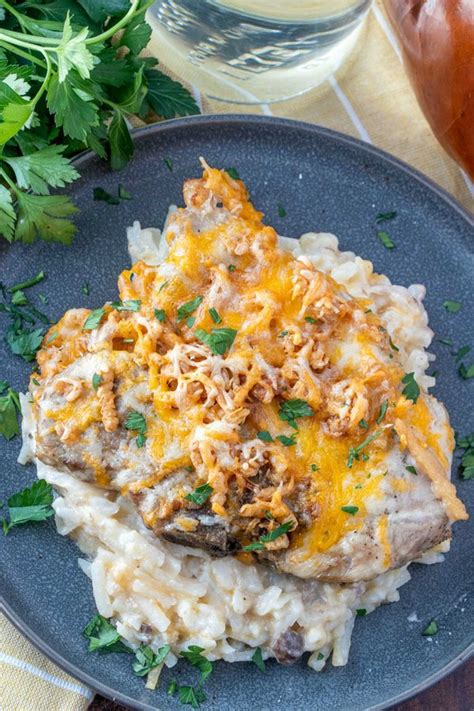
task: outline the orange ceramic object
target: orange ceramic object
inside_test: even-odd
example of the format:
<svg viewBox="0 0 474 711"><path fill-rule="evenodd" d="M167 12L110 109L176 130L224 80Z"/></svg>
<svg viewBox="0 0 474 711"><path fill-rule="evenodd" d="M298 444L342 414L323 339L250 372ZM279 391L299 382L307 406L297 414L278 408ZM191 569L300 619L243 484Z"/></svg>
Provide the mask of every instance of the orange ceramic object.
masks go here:
<svg viewBox="0 0 474 711"><path fill-rule="evenodd" d="M421 107L437 138L446 150L466 171L474 180L474 0L384 0L386 10L400 43L407 71Z"/></svg>

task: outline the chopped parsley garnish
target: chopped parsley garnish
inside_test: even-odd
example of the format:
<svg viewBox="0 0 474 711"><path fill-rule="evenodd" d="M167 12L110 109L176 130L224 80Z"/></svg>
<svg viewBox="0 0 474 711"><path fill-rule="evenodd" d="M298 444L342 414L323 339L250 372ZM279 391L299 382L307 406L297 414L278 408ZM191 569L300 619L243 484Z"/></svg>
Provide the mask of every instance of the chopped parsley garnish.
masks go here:
<svg viewBox="0 0 474 711"><path fill-rule="evenodd" d="M159 648L157 652L155 653L150 646L142 645L135 651L135 660L132 666L133 670L137 676L145 676L154 668L162 664L169 653L171 649L169 645L165 645Z"/></svg>
<svg viewBox="0 0 474 711"><path fill-rule="evenodd" d="M356 506L350 505L346 505L341 507L342 511L351 515L355 515L359 510L360 509Z"/></svg>
<svg viewBox="0 0 474 711"><path fill-rule="evenodd" d="M461 468L460 475L462 479L467 480L474 479L474 433L463 438L458 438L456 435L456 446L460 449L464 450L461 460Z"/></svg>
<svg viewBox="0 0 474 711"><path fill-rule="evenodd" d="M207 698L205 693L201 686L193 687L188 685L178 686L178 693L179 699L181 704L186 705L190 705L194 709L200 709L200 704L204 702Z"/></svg>
<svg viewBox="0 0 474 711"><path fill-rule="evenodd" d="M470 379L474 377L474 364L469 365L471 366L466 367L464 363L461 363L458 369L459 375L464 379Z"/></svg>
<svg viewBox="0 0 474 711"><path fill-rule="evenodd" d="M92 386L95 391L97 391L103 381L103 379L102 375L95 373L94 372L92 379Z"/></svg>
<svg viewBox="0 0 474 711"><path fill-rule="evenodd" d="M39 386L40 386L40 382L35 378L32 378L32 381L34 385Z"/></svg>
<svg viewBox="0 0 474 711"><path fill-rule="evenodd" d="M53 331L48 337L46 341L46 344L50 344L56 339L58 335L57 331Z"/></svg>
<svg viewBox="0 0 474 711"><path fill-rule="evenodd" d="M126 311L139 312L141 305L141 300L135 299L128 299L121 301L123 300L112 302L111 306L118 311Z"/></svg>
<svg viewBox="0 0 474 711"><path fill-rule="evenodd" d="M379 413L376 419L376 424L380 424L384 418L387 411L388 405L388 401L385 400L381 405Z"/></svg>
<svg viewBox="0 0 474 711"><path fill-rule="evenodd" d="M365 419L361 419L359 422L359 426L363 429L368 429L369 425Z"/></svg>
<svg viewBox="0 0 474 711"><path fill-rule="evenodd" d="M266 431L258 431L256 435L259 440L266 442L272 442L274 441L272 436L269 431L264 430Z"/></svg>
<svg viewBox="0 0 474 711"><path fill-rule="evenodd" d="M178 687L178 685L176 679L172 679L167 688L167 695L172 696L176 691Z"/></svg>
<svg viewBox="0 0 474 711"><path fill-rule="evenodd" d="M386 221L390 221L396 217L397 213L396 211L389 211L387 212L377 213L375 220L377 223L381 223Z"/></svg>
<svg viewBox="0 0 474 711"><path fill-rule="evenodd" d="M392 350L399 352L399 348L394 344L390 336L389 338L389 344Z"/></svg>
<svg viewBox="0 0 474 711"><path fill-rule="evenodd" d="M166 320L166 314L164 309L156 309L156 307L154 310L154 314L158 321L163 322Z"/></svg>
<svg viewBox="0 0 474 711"><path fill-rule="evenodd" d="M171 158L167 157L166 156L163 160L164 163L170 172L174 171L173 170L173 163Z"/></svg>
<svg viewBox="0 0 474 711"><path fill-rule="evenodd" d="M104 653L133 653L133 650L124 644L121 639L119 634L116 629L106 618L97 613L84 628L82 635L89 641L88 651L92 652L97 651Z"/></svg>
<svg viewBox="0 0 474 711"><path fill-rule="evenodd" d="M417 471L416 468L412 465L407 465L405 468L408 472L413 474L416 475L417 475Z"/></svg>
<svg viewBox="0 0 474 711"><path fill-rule="evenodd" d="M195 337L201 342L210 348L213 353L217 355L224 355L227 350L230 349L235 339L237 332L236 330L229 328L222 328L218 329L213 329L209 334L203 329L197 329L195 332Z"/></svg>
<svg viewBox="0 0 474 711"><path fill-rule="evenodd" d="M54 511L51 505L53 501L53 493L52 486L45 481L41 479L36 481L29 487L24 488L23 490L12 495L7 501L9 521L3 520L3 528L5 535L14 526L23 524L29 522L38 522L43 521L53 516Z"/></svg>
<svg viewBox="0 0 474 711"><path fill-rule="evenodd" d="M119 183L118 190L118 197L122 200L130 200L133 198L132 197L131 193L127 190L125 188L122 184Z"/></svg>
<svg viewBox="0 0 474 711"><path fill-rule="evenodd" d="M280 202L277 207L278 211L278 216L281 218L283 218L287 216L287 213L284 207Z"/></svg>
<svg viewBox="0 0 474 711"><path fill-rule="evenodd" d="M196 320L197 319L193 316L191 316L186 319L186 324L188 328L192 328L193 327Z"/></svg>
<svg viewBox="0 0 474 711"><path fill-rule="evenodd" d="M43 328L29 330L19 325L14 321L7 329L6 338L8 344L13 354L18 355L28 363L34 360L43 340L44 332Z"/></svg>
<svg viewBox="0 0 474 711"><path fill-rule="evenodd" d="M456 313L460 310L461 306L461 302L456 301L452 300L446 300L442 303L445 309L448 313Z"/></svg>
<svg viewBox="0 0 474 711"><path fill-rule="evenodd" d="M317 660L320 661L324 659L325 657L323 653L321 652L319 652L317 656Z"/></svg>
<svg viewBox="0 0 474 711"><path fill-rule="evenodd" d="M284 330L282 331L281 331L278 337L281 338L286 337L284 336L288 335L289 331L288 330Z"/></svg>
<svg viewBox="0 0 474 711"><path fill-rule="evenodd" d="M222 322L222 319L215 308L211 307L209 310L209 313L212 319L215 324L218 324Z"/></svg>
<svg viewBox="0 0 474 711"><path fill-rule="evenodd" d="M265 543L271 542L275 540L281 536L287 534L293 527L293 521L288 521L288 522L281 524L271 531L259 537L258 541L256 541L242 548L243 551L250 551L263 550L265 547Z"/></svg>
<svg viewBox="0 0 474 711"><path fill-rule="evenodd" d="M444 338L438 338L438 342L444 345L449 346L453 346L453 342L452 339Z"/></svg>
<svg viewBox="0 0 474 711"><path fill-rule="evenodd" d="M377 430L377 431L368 436L364 441L355 447L351 447L349 450L349 454L347 462L347 467L352 468L354 460L359 460L361 451L364 448L379 436L382 432L382 430Z"/></svg>
<svg viewBox="0 0 474 711"><path fill-rule="evenodd" d="M262 656L262 652L259 646L255 651L252 656L252 660L261 672L265 672L265 663Z"/></svg>
<svg viewBox="0 0 474 711"><path fill-rule="evenodd" d="M96 329L99 325L105 313L105 308L97 308L90 313L83 325L83 330L91 330Z"/></svg>
<svg viewBox="0 0 474 711"><path fill-rule="evenodd" d="M122 184L118 184L117 196L113 195L101 187L95 187L93 190L93 197L94 201L103 201L110 205L118 205L121 201L126 200L132 200L132 195L126 190Z"/></svg>
<svg viewBox="0 0 474 711"><path fill-rule="evenodd" d="M317 322L318 321L314 318L310 316L305 316L305 321L312 324L316 324Z"/></svg>
<svg viewBox="0 0 474 711"><path fill-rule="evenodd" d="M93 201L101 201L105 202L110 205L116 205L120 204L120 198L111 194L101 187L95 187L93 190Z"/></svg>
<svg viewBox="0 0 474 711"><path fill-rule="evenodd" d="M287 447L296 445L296 433L294 433L289 437L285 435L279 435L275 438L284 446L288 446Z"/></svg>
<svg viewBox="0 0 474 711"><path fill-rule="evenodd" d="M181 652L180 656L184 658L189 664L197 668L200 672L201 676L200 683L204 682L207 677L211 674L213 669L212 662L202 655L204 648L194 645L190 645L187 649Z"/></svg>
<svg viewBox="0 0 474 711"><path fill-rule="evenodd" d="M143 447L146 441L147 424L145 418L142 414L137 411L130 411L127 416L124 426L126 429L131 430L137 433L136 443L138 448Z"/></svg>
<svg viewBox="0 0 474 711"><path fill-rule="evenodd" d="M19 290L14 293L11 300L11 303L16 306L23 306L27 304L28 300L25 295L23 291Z"/></svg>
<svg viewBox="0 0 474 711"><path fill-rule="evenodd" d="M389 234L385 231L377 231L377 236L385 248L389 249L390 250L396 247L395 243L392 240Z"/></svg>
<svg viewBox="0 0 474 711"><path fill-rule="evenodd" d="M422 634L424 636L433 636L437 634L438 632L438 626L437 622L434 619L430 621L430 623L423 629Z"/></svg>
<svg viewBox="0 0 474 711"><path fill-rule="evenodd" d="M194 312L199 306L203 300L203 296L199 295L193 299L183 304L178 308L177 312L178 320L182 320Z"/></svg>
<svg viewBox="0 0 474 711"><path fill-rule="evenodd" d="M90 294L90 287L88 281L81 286L81 290L84 295L89 296Z"/></svg>
<svg viewBox="0 0 474 711"><path fill-rule="evenodd" d="M170 281L166 280L160 286L158 290L158 294L159 293L168 286L169 282Z"/></svg>
<svg viewBox="0 0 474 711"><path fill-rule="evenodd" d="M45 274L42 269L37 275L29 279L19 283L7 289L8 292L12 294L18 291L25 290L23 289L29 288L41 282L45 278Z"/></svg>
<svg viewBox="0 0 474 711"><path fill-rule="evenodd" d="M227 267L229 272L234 272L236 270L236 266L232 264Z"/></svg>
<svg viewBox="0 0 474 711"><path fill-rule="evenodd" d="M415 379L413 372L407 374L403 377L401 381L405 386L402 391L402 393L406 399L410 400L415 404L420 394L420 389Z"/></svg>
<svg viewBox="0 0 474 711"><path fill-rule="evenodd" d="M465 346L460 347L456 353L455 354L454 353L456 362L459 362L463 357L469 353L471 349L469 346L465 345Z"/></svg>
<svg viewBox="0 0 474 711"><path fill-rule="evenodd" d="M311 464L311 471L314 472L315 472L319 470L319 468L315 463Z"/></svg>
<svg viewBox="0 0 474 711"><path fill-rule="evenodd" d="M185 499L201 507L208 499L211 495L214 489L207 483L198 487L192 492L186 495Z"/></svg>
<svg viewBox="0 0 474 711"><path fill-rule="evenodd" d="M366 616L367 612L368 611L364 608L358 608L360 609L356 609L356 614L358 617L362 617Z"/></svg>
<svg viewBox="0 0 474 711"><path fill-rule="evenodd" d="M0 434L9 440L19 433L19 427L17 419L17 412L20 412L20 403L18 395L4 380L0 384Z"/></svg>
<svg viewBox="0 0 474 711"><path fill-rule="evenodd" d="M304 400L300 399L291 399L283 402L280 406L278 414L281 420L288 422L293 427L297 430L296 419L314 415L314 412L310 405Z"/></svg>
<svg viewBox="0 0 474 711"><path fill-rule="evenodd" d="M236 168L234 167L230 167L225 169L228 174L232 179L236 180L240 180L240 176Z"/></svg>
<svg viewBox="0 0 474 711"><path fill-rule="evenodd" d="M49 303L49 298L44 295L40 293L39 296L40 301L45 305L48 305Z"/></svg>

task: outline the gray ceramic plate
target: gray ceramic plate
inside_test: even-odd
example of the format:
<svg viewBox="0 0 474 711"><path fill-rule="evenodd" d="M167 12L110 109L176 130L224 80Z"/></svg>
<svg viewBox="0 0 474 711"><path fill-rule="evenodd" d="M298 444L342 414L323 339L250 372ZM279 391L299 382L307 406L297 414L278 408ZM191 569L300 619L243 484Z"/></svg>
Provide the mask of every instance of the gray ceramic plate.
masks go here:
<svg viewBox="0 0 474 711"><path fill-rule="evenodd" d="M473 344L474 302L472 295L474 267L474 229L472 219L448 196L412 169L370 146L325 129L289 121L248 116L204 116L165 123L136 133L136 159L118 175L92 155L82 156L78 162L83 177L68 190L81 209L77 219L79 233L72 247L45 244L0 246L1 280L10 285L44 268L48 278L30 293L48 295L51 318L74 306L96 307L116 295L116 276L128 263L124 228L137 218L144 225L162 225L168 204L181 201L182 179L199 175L198 156L204 156L212 164L224 167L235 166L246 182L256 203L279 232L295 237L308 230L329 231L339 235L341 246L372 260L376 268L398 284L425 283L428 289L426 303L433 329L440 337L451 338L457 347ZM448 673L469 654L474 625L469 593L472 589L472 559L473 521L456 525L452 551L441 566L412 566L412 581L402 588L400 603L386 606L356 623L349 665L315 674L302 663L289 669L270 663L264 675L252 664L218 664L208 683L207 711L246 709L364 709L384 708L415 693ZM53 522L16 528L2 543L2 588L9 616L22 631L52 659L89 686L138 709L176 709L180 703L165 695L169 672L156 692L145 691L143 680L133 675L127 655L89 655L81 631L95 610L90 585L77 566L78 551L72 542L56 534ZM455 429L463 433L473 430L473 381L461 380L449 348L434 341L439 377L436 394L447 403ZM35 471L15 464L20 444L17 438L9 443L0 439L1 468L0 501L33 480ZM11 355L1 341L0 375L20 389L25 387L29 368ZM115 192L120 181L134 198L115 207L91 200L94 185ZM397 210L397 217L386 226L397 246L389 252L376 237L375 215L390 210ZM466 503L473 500L474 482L461 482L454 473L459 492ZM432 616L438 620L440 632L430 641L420 633ZM457 314L447 314L443 307L444 299L458 299L463 305ZM80 291L84 281L92 286L88 297ZM188 667L177 672L181 680L190 676ZM278 203L286 208L287 217L278 217ZM409 623L408 618L415 611L420 623ZM165 166L165 157L173 160L172 172ZM0 327L7 325L0 315Z"/></svg>

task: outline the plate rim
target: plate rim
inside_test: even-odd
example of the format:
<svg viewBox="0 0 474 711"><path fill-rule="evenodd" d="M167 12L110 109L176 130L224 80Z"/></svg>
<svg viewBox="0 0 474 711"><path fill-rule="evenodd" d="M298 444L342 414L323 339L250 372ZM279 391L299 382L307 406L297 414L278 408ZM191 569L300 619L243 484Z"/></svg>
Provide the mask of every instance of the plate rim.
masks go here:
<svg viewBox="0 0 474 711"><path fill-rule="evenodd" d="M452 209L474 229L474 216L451 195L430 178L407 163L379 148L356 138L332 129L298 120L263 115L230 113L228 114L210 114L191 116L155 123L131 131L134 141L156 133L164 133L196 124L214 127L219 124L247 126L253 124L265 124L307 132L316 136L322 136L357 149L388 164L414 179ZM156 711L160 708L130 697L126 693L116 690L97 679L92 678L87 672L66 659L35 632L10 605L1 593L0 598L0 609L19 632L25 636L34 646L59 667L93 691L99 692L108 699L125 704L130 708L139 711ZM414 686L388 699L366 708L366 711L384 711L396 704L407 700L427 689L445 677L474 655L474 640L468 646L447 663ZM93 151L87 150L76 156L71 162L76 166L80 166L92 159L100 160Z"/></svg>

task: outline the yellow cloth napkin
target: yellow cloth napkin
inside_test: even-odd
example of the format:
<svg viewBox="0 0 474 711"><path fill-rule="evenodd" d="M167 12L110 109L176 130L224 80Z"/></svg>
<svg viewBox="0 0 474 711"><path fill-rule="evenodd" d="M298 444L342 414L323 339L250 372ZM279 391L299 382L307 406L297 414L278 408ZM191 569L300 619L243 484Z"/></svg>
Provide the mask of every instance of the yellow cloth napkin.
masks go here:
<svg viewBox="0 0 474 711"><path fill-rule="evenodd" d="M311 123L316 123L355 136L384 149L420 170L457 198L466 207L472 210L474 206L474 185L438 144L419 108L403 69L397 44L380 4L376 3L370 13L359 52L350 63L321 86L294 100L256 107L242 107L209 100L200 94L195 84L192 65L183 66L182 74L186 77L204 113L221 113L242 111L246 113L258 113L298 119ZM4 619L0 616L0 708L5 711L81 711L88 706L93 694L45 658ZM156 39L152 38L148 50L159 57L160 53Z"/></svg>
<svg viewBox="0 0 474 711"><path fill-rule="evenodd" d="M71 677L51 662L25 639L4 616L0 614L0 711L85 711L93 697L93 692Z"/></svg>
<svg viewBox="0 0 474 711"><path fill-rule="evenodd" d="M319 87L295 99L262 106L241 106L208 99L197 90L195 67L187 62L178 74L180 79L185 77L204 113L256 113L296 119L330 128L354 136L383 149L413 166L436 182L470 210L474 210L474 185L438 143L419 107L403 68L397 43L380 2L375 2L369 14L365 31L360 39L358 53L336 74ZM150 53L160 57L160 49L157 37L153 37L148 48Z"/></svg>

